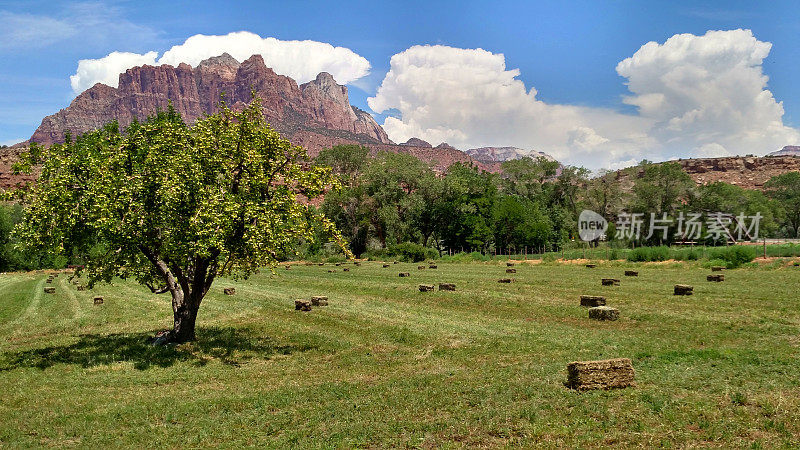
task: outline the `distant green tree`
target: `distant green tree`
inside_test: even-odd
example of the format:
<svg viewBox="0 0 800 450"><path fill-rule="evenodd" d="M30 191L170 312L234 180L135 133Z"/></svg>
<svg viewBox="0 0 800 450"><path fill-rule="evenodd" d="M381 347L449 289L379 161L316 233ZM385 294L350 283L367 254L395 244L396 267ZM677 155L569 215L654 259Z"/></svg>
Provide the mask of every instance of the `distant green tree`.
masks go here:
<svg viewBox="0 0 800 450"><path fill-rule="evenodd" d="M367 165L368 166L370 149L359 145L338 145L330 148L324 149L315 157L314 161L316 165L330 167L334 173L340 176L343 184L350 185L355 183Z"/></svg>
<svg viewBox="0 0 800 450"><path fill-rule="evenodd" d="M524 247L539 248L547 243L552 236L553 231L550 218L542 212L538 204L515 196L501 196L495 204L493 215L493 226L496 245L502 248L513 248L518 251Z"/></svg>
<svg viewBox="0 0 800 450"><path fill-rule="evenodd" d="M398 153L382 152L371 161L364 172L364 187L369 199L369 207L373 226L382 247L386 247L387 241L395 244L415 240L414 222L418 215L420 204L419 191L434 174L428 165L419 159L411 155Z"/></svg>
<svg viewBox="0 0 800 450"><path fill-rule="evenodd" d="M477 167L460 163L455 163L449 168L443 184L441 209L440 214L441 219L442 239L447 247L458 250L462 249L487 249L493 242L493 213L494 205L498 195L498 185L495 175L487 172L481 172Z"/></svg>
<svg viewBox="0 0 800 450"><path fill-rule="evenodd" d="M765 183L765 187L767 195L778 202L783 213L785 226L787 227L792 237L800 237L800 172L795 171L782 174L773 177Z"/></svg>
<svg viewBox="0 0 800 450"><path fill-rule="evenodd" d="M174 325L166 340L181 343L195 338L195 325L200 304L217 277L227 275L246 277L260 267L277 264L278 255L301 239L314 239L312 221L321 221L334 238L338 237L334 227L297 196L311 199L322 194L334 181L329 169L305 166L305 151L283 139L265 123L258 98L239 113L221 105L220 111L188 127L174 111L160 112L143 123L134 123L122 134L115 123L47 148L33 145L15 170L29 172L38 165L41 173L33 189L22 197L29 206L24 220L15 233L28 248L49 250L57 254L102 243L106 251L88 258L85 272L90 284L112 281L113 277L133 278L156 293L171 293Z"/></svg>
<svg viewBox="0 0 800 450"><path fill-rule="evenodd" d="M690 199L689 210L698 212L703 211L730 213L735 216L742 214L746 216L753 216L758 213L763 217L759 223L759 236L767 236L775 233L778 228L776 213L781 209L778 201L768 198L762 191L750 190L724 182L715 182L696 187L695 195ZM732 233L735 227L730 226Z"/></svg>
<svg viewBox="0 0 800 450"><path fill-rule="evenodd" d="M524 157L519 159L505 161L501 164L502 172L502 185L504 192L520 196L529 200L534 201L541 195L543 185L549 180L555 178L560 164L556 161L552 161L542 157L534 158L528 157Z"/></svg>
<svg viewBox="0 0 800 450"><path fill-rule="evenodd" d="M623 211L625 204L625 196L622 190L621 184L616 172L611 171L601 170L597 177L588 182L584 199L587 208L596 212L607 219L615 218L619 212Z"/></svg>

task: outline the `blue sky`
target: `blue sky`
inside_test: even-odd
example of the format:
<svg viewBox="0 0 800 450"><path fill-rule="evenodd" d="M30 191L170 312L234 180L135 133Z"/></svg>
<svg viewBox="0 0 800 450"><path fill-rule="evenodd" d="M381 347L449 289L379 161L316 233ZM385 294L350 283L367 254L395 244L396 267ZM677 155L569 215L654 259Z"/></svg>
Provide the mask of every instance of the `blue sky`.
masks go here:
<svg viewBox="0 0 800 450"><path fill-rule="evenodd" d="M0 1L0 54L4 63L0 68L0 144L28 138L44 117L68 105L75 95L68 78L75 73L79 60L101 58L113 51L140 53L155 51L160 54L196 34L221 35L241 30L282 40L312 40L343 47L366 59L371 66L369 75L350 83L351 103L369 111L368 97L385 109L375 116L380 124L390 115L403 122L386 128L399 137L416 130L430 138L448 137L463 145L487 143L503 134L475 133L463 128L475 124L414 115L414 111L397 109L409 98L407 93L376 94L390 69L390 58L415 46L428 45L467 50L481 48L493 55L504 55L505 70L519 69L514 79L522 83L526 92L535 89L535 101L558 108L569 106L584 108L571 110L577 125L567 127L574 138L576 130L589 129L589 135L627 148L609 160L591 156L589 151L572 151L566 141L539 139L528 134L509 131L509 142L492 142L560 153L561 158L607 165L642 156L669 157L694 155L691 150L717 145L729 152L743 152L720 139L683 141L680 148L666 143L675 141L652 130L647 150L632 149L636 144L611 136L625 126L627 116L637 119L641 102L623 102L623 98L632 94L626 85L638 75L621 76L616 66L652 40L661 45L676 34L704 35L709 30L752 30L752 42L773 44L758 68L770 79L765 87L783 107L783 135L792 140L800 124L800 83L796 83L800 49L800 6L794 1L751 2L641 1L466 2L316 2L122 1L80 2L30 0L22 2ZM774 150L778 140L752 144L754 154ZM604 131L603 111L617 114L613 130ZM635 95L653 94L658 87L650 86ZM472 61L454 53L449 62ZM450 56L425 55L438 61ZM423 97L417 101L436 101L434 97ZM415 86L394 86L412 91ZM466 89L475 80L465 80ZM667 119L647 117L652 122ZM731 104L746 105L738 99Z"/></svg>

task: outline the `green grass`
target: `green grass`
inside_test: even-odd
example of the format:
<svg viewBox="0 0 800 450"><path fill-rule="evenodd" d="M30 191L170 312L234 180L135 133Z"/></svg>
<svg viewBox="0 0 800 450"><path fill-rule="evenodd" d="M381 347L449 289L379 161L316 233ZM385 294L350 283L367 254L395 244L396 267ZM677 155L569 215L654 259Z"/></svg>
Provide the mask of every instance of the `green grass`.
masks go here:
<svg viewBox="0 0 800 450"><path fill-rule="evenodd" d="M800 320L797 292L800 270L787 264L755 265L725 272L725 283L706 283L707 270L696 263L637 264L622 262L601 263L596 270L568 264L517 265L516 283L500 284L495 280L506 276L504 262L439 263L436 270L417 271L416 264L398 264L384 270L378 262L368 262L347 272L326 273L331 266L296 266L272 276L267 271L242 282L219 280L201 307L197 342L176 347L149 347L147 338L170 325L170 300L125 281L79 293L62 274L55 282L57 294L43 294L45 274L2 274L0 282L0 446L158 447L241 446L314 448L355 447L639 446L796 447L800 444ZM637 372L637 388L579 393L564 388L567 362L630 356ZM592 322L578 302L579 294L602 294L623 313L619 322ZM294 298L329 295L331 305L305 313L292 310ZM419 293L418 283L456 282L457 292ZM672 286L678 282L695 285L693 297L672 297ZM600 287L601 277L622 278L621 287ZM639 268L638 278L621 277L624 268ZM221 294L226 286L236 286L235 297ZM91 304L94 295L106 297L102 307ZM398 278L399 271L411 272L411 278Z"/></svg>

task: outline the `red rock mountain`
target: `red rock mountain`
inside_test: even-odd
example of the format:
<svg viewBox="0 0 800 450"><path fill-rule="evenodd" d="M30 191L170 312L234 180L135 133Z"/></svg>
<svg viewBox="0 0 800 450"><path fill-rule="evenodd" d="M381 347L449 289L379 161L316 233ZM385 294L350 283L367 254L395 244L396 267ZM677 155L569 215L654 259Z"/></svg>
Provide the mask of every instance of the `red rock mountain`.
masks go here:
<svg viewBox="0 0 800 450"><path fill-rule="evenodd" d="M170 102L187 122L192 122L206 114L216 112L222 94L226 102L234 107L249 103L253 90L262 100L265 117L278 131L291 140L298 132L308 140L312 134L343 138L364 143L391 144L385 132L369 114L350 105L347 87L338 85L330 74L322 72L312 81L298 86L293 79L277 74L265 65L261 55L253 56L241 64L228 54L202 61L195 69L186 64L135 67L120 75L118 87L114 88L99 83L82 93L66 108L44 119L30 140L47 145L63 141L64 133L69 130L73 135L95 129L115 119L124 127L136 119L144 119L160 108L165 110Z"/></svg>

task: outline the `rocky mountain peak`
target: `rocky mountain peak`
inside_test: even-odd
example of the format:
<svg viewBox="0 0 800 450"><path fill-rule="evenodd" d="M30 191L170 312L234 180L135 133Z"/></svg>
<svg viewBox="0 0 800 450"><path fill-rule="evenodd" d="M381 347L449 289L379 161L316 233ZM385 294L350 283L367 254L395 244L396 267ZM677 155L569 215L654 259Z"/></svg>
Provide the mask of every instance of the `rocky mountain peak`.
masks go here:
<svg viewBox="0 0 800 450"><path fill-rule="evenodd" d="M237 69L240 65L239 61L234 58L226 52L221 55L209 58L204 60L199 63L197 67L206 67L222 66Z"/></svg>
<svg viewBox="0 0 800 450"><path fill-rule="evenodd" d="M404 143L400 144L400 145L416 147L423 147L432 148L431 144L421 139L414 137L413 137Z"/></svg>
<svg viewBox="0 0 800 450"><path fill-rule="evenodd" d="M433 148L439 149L456 150L458 150L456 148L450 145L445 142L443 142Z"/></svg>

